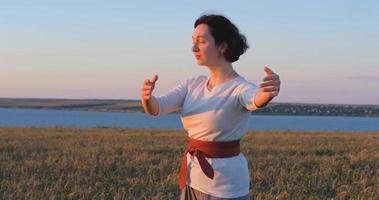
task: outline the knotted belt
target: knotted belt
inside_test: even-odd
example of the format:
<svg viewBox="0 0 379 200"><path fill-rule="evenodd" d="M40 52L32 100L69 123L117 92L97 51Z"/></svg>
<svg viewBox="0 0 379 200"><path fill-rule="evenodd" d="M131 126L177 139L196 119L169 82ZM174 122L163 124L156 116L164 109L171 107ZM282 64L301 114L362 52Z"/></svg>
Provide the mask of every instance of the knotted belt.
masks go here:
<svg viewBox="0 0 379 200"><path fill-rule="evenodd" d="M189 153L197 158L201 168L205 175L211 179L213 179L214 175L214 171L212 167L204 157L211 158L222 158L231 157L239 155L240 151L240 140L221 142L208 141L204 141L193 139L189 137L188 139L189 141L188 146L183 156L181 167L179 175L179 185L181 190L185 187L187 178L187 153Z"/></svg>

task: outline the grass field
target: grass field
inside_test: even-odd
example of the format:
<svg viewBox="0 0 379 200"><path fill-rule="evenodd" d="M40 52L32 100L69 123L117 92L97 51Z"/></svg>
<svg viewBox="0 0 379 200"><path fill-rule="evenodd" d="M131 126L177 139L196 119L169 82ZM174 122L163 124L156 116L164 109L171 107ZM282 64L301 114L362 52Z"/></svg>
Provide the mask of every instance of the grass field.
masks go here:
<svg viewBox="0 0 379 200"><path fill-rule="evenodd" d="M110 128L82 129L50 128L0 128L0 199L178 199L179 191L176 180L182 153L186 143L186 134L182 131L151 129L122 129ZM246 134L242 141L242 151L249 162L251 183L250 190L254 199L379 199L379 133L305 133L283 132L255 132Z"/></svg>

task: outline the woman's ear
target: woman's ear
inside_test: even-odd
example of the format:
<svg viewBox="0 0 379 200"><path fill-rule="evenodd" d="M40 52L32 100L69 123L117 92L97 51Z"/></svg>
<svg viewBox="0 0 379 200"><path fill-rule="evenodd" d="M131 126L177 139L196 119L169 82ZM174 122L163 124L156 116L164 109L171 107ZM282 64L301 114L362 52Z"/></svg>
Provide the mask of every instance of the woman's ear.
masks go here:
<svg viewBox="0 0 379 200"><path fill-rule="evenodd" d="M224 54L226 52L227 48L227 45L224 41L223 43L219 45L219 49L222 54Z"/></svg>

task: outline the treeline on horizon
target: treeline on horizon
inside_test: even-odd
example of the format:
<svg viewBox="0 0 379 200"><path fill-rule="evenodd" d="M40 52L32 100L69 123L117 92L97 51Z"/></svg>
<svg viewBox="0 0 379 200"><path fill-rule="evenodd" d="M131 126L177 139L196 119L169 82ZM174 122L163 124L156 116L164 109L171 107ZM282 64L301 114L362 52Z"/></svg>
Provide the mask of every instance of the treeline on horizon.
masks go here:
<svg viewBox="0 0 379 200"><path fill-rule="evenodd" d="M20 98L0 98L0 108L20 108L43 109L72 110L90 111L111 112L143 112L143 108L142 108L139 100L111 100L89 99L42 99ZM301 116L350 116L373 117L379 117L379 105L358 105L336 104L319 104L297 103L286 103L274 102L261 109L252 112L253 115L278 115Z"/></svg>

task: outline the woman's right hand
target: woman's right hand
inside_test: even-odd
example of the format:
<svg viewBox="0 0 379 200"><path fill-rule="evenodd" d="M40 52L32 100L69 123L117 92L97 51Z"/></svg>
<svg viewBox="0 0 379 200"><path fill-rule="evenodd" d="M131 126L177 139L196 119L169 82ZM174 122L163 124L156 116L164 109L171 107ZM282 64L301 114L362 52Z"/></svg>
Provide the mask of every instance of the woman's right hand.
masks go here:
<svg viewBox="0 0 379 200"><path fill-rule="evenodd" d="M154 90L156 81L158 80L158 76L156 75L154 75L154 76L151 80L147 79L144 80L142 88L142 94L141 96L142 100L147 101L151 98L153 90Z"/></svg>

